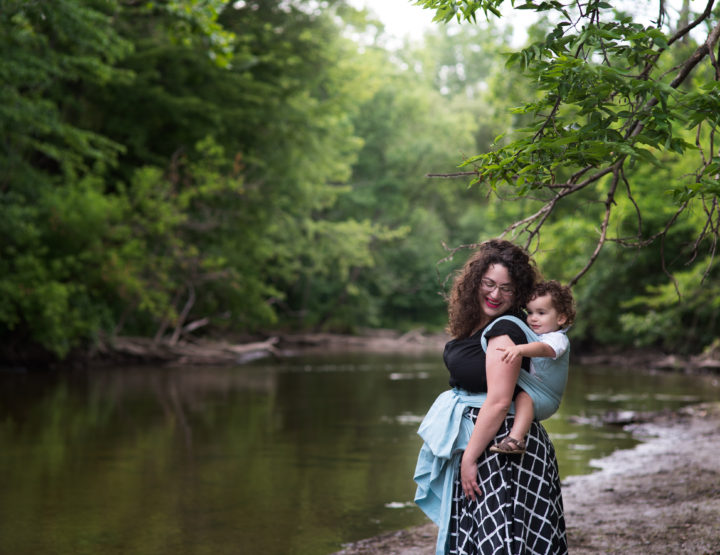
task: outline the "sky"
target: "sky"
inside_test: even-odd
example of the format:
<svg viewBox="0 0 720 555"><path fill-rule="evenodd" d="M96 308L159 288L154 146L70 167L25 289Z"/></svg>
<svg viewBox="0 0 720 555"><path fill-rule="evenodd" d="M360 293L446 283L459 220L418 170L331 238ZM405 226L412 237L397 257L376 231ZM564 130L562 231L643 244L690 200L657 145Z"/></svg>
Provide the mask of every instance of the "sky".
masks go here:
<svg viewBox="0 0 720 555"><path fill-rule="evenodd" d="M401 39L407 36L411 39L419 40L425 30L440 23L432 23L433 10L427 10L413 4L411 0L349 0L351 4L360 7L366 7L377 15L385 26L386 32L397 39ZM533 12L522 10L515 10L512 14L512 22L516 26L513 43L522 43L524 39L524 30L534 17ZM626 10L629 5L643 13L647 12L648 17L655 15L654 2L644 7L633 1L625 0ZM669 0L665 3L676 10L680 0ZM695 9L699 8L694 4Z"/></svg>
<svg viewBox="0 0 720 555"><path fill-rule="evenodd" d="M416 5L410 0L349 0L349 3L357 7L365 7L377 15L385 27L386 32L400 43L403 38L408 37L412 40L419 40L427 29L443 23L431 22L435 12ZM535 14L529 11L516 10L512 15L512 21L515 25L513 42L519 44L523 42L525 37L524 30L529 23L535 18ZM508 23L510 18L503 18L502 23Z"/></svg>
<svg viewBox="0 0 720 555"><path fill-rule="evenodd" d="M351 4L357 7L367 7L370 11L374 12L385 26L386 32L397 38L403 38L407 36L412 39L419 39L424 31L433 25L432 20L434 12L414 5L408 0L350 0Z"/></svg>

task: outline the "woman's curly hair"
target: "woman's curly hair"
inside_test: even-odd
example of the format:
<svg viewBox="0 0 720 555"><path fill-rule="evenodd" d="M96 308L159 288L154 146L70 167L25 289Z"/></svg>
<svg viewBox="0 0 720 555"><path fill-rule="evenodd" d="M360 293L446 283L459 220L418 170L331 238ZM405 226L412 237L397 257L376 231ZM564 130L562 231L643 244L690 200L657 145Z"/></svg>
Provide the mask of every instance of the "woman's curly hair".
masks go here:
<svg viewBox="0 0 720 555"><path fill-rule="evenodd" d="M449 322L446 330L455 338L469 337L478 324L486 317L481 305L479 291L482 279L491 265L498 264L503 266L508 270L513 288L513 312L519 312L530 299L539 275L534 262L530 257L526 250L506 240L493 239L482 243L457 274L449 298Z"/></svg>
<svg viewBox="0 0 720 555"><path fill-rule="evenodd" d="M566 317L566 321L563 325L568 328L574 322L576 315L575 303L570 286L565 286L555 280L548 280L537 284L532 294L532 298L546 295L550 295L553 306L558 313Z"/></svg>

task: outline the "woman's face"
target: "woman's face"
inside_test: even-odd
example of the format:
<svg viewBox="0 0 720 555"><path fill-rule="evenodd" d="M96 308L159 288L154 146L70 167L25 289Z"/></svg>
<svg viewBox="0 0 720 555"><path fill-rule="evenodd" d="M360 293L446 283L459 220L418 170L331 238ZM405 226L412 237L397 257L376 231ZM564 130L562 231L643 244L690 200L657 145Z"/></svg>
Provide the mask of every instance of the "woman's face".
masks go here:
<svg viewBox="0 0 720 555"><path fill-rule="evenodd" d="M487 317L491 320L505 313L512 307L514 298L514 288L507 268L500 264L494 264L489 266L482 279L478 294L482 310Z"/></svg>

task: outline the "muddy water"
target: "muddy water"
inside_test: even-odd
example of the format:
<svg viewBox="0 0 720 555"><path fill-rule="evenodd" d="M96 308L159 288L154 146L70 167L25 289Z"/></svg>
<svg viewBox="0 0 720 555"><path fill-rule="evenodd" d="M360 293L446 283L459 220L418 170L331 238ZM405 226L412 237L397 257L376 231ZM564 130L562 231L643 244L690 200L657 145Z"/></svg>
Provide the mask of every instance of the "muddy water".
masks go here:
<svg viewBox="0 0 720 555"><path fill-rule="evenodd" d="M344 543L425 521L423 515L411 504L414 488L411 477L419 444L415 431L423 414L447 382L446 373L437 357L346 356L341 358L297 359L271 364L263 362L235 368L126 368L97 371L82 375L0 374L0 553L269 554L323 554L337 550ZM545 423L557 448L562 476L592 472L592 459L636 443L622 428L602 425L600 418L609 411L673 408L719 397L718 380L574 366L565 400L558 414Z"/></svg>

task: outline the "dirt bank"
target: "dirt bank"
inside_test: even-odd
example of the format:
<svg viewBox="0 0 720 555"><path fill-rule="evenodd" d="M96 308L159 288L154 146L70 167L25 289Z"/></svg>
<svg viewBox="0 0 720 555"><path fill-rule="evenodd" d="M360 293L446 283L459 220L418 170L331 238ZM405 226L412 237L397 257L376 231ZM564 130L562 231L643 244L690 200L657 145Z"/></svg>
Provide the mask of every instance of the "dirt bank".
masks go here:
<svg viewBox="0 0 720 555"><path fill-rule="evenodd" d="M633 430L644 442L629 450L618 451L597 462L601 469L593 474L570 478L563 483L563 488L570 552L574 555L599 554L671 554L720 555L720 403L690 407L674 413L658 415L649 422L634 426ZM335 555L430 555L434 554L435 526L427 525L382 535L349 545Z"/></svg>
<svg viewBox="0 0 720 555"><path fill-rule="evenodd" d="M89 359L92 363L113 365L130 363L134 364L203 365L240 364L265 357L286 358L301 355L351 352L416 354L429 352L440 353L449 337L440 333L427 333L422 330L415 330L403 333L392 330L368 330L358 335L349 335L326 333L279 334L268 337L250 337L214 339L203 339L185 338L174 342L160 341L142 337L124 337L104 338L100 341Z"/></svg>
<svg viewBox="0 0 720 555"><path fill-rule="evenodd" d="M175 342L161 341L139 337L124 337L102 338L86 362L115 364L140 363L179 365L200 365L239 364L265 357L285 358L300 355L353 352L418 354L425 353L436 353L439 357L449 337L442 333L429 333L421 329L402 333L394 330L364 330L356 335L317 333L276 334L271 336L241 337L230 337L211 339L182 338ZM720 374L720 347L715 347L700 355L692 356L669 355L649 350L627 350L612 352L606 349L597 354L573 354L573 363L588 365L610 365L631 368L640 367L655 370L701 374Z"/></svg>

